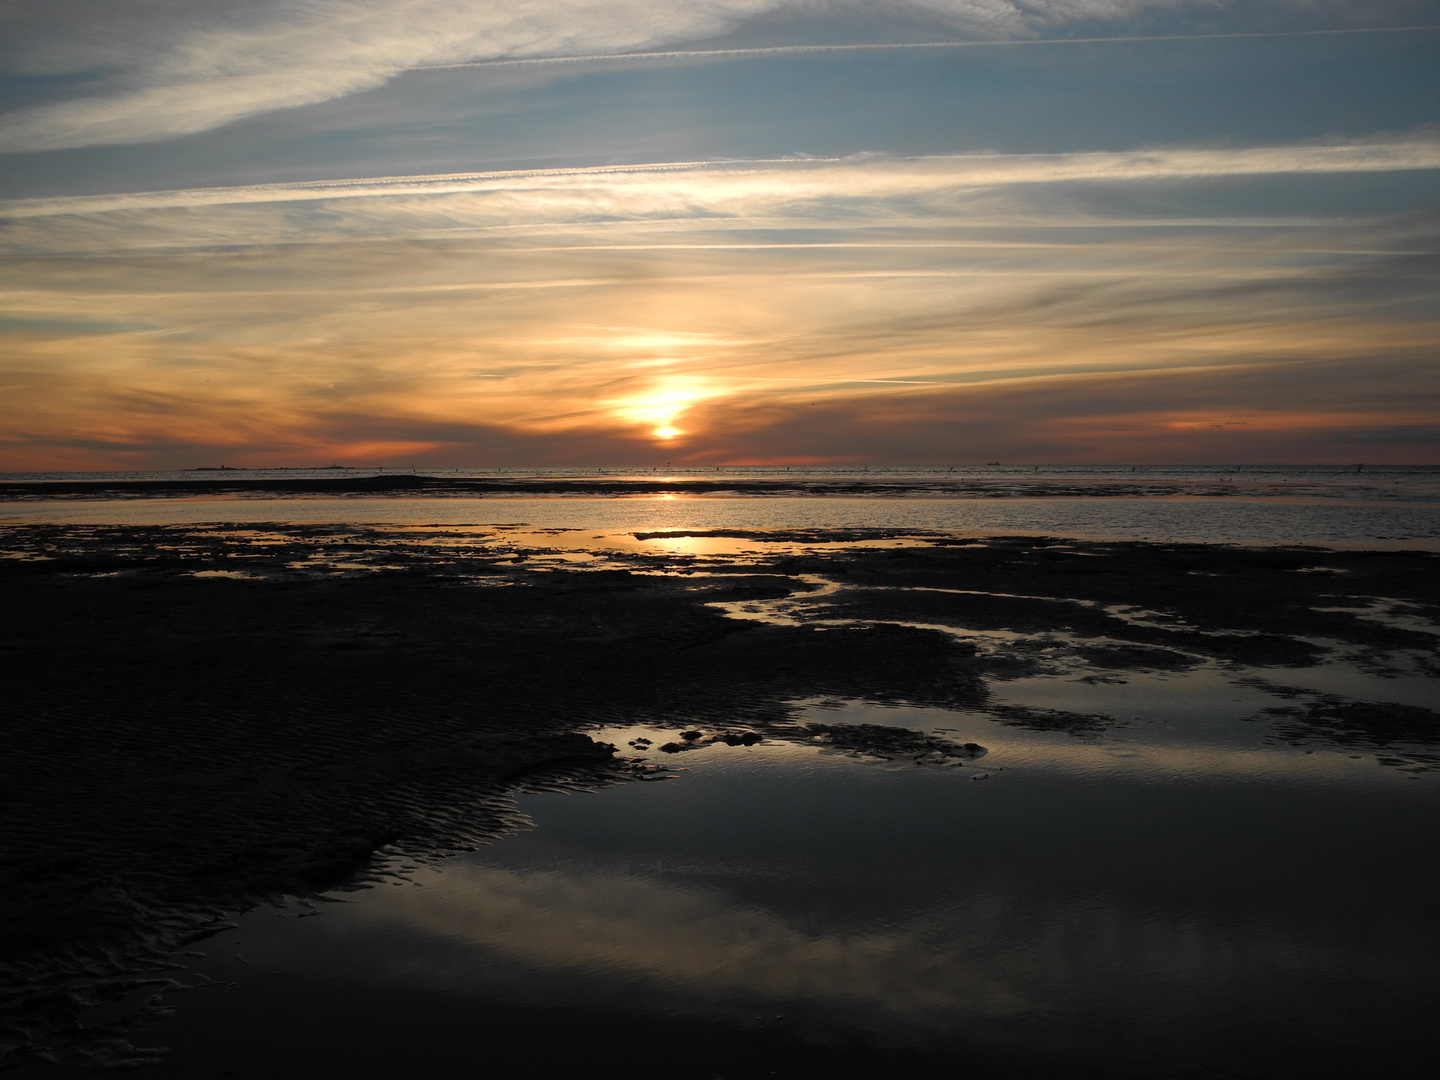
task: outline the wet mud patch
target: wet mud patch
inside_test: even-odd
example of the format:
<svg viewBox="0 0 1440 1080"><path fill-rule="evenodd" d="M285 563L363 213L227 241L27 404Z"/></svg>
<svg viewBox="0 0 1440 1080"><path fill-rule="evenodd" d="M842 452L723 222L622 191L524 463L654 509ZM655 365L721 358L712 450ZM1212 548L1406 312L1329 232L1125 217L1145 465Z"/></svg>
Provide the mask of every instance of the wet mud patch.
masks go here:
<svg viewBox="0 0 1440 1080"><path fill-rule="evenodd" d="M738 623L705 605L716 597L782 593L804 585L773 576L692 577L516 569L492 586L457 588L447 569L269 580L193 577L190 560L159 570L143 551L96 554L125 568L117 577L86 578L58 559L5 580L0 679L0 806L9 824L0 857L0 993L10 1062L55 1055L117 1066L146 1059L124 1036L126 1026L152 1013L148 997L125 1017L80 1027L97 1005L144 989L135 980L173 971L186 944L255 904L382 879L410 862L473 848L518 823L513 793L556 786L584 790L652 775L654 766L622 758L578 730L599 723L699 723L722 733L761 732L787 725L796 696L851 696L952 707L982 698L984 685L965 666L970 652L942 635L902 627L782 628Z"/></svg>
<svg viewBox="0 0 1440 1080"><path fill-rule="evenodd" d="M1440 712L1414 705L1352 700L1328 694L1311 694L1294 688L1260 684L1264 690L1297 700L1296 704L1263 708L1254 719L1267 721L1279 737L1297 745L1319 743L1373 753L1381 764L1412 772L1440 771Z"/></svg>
<svg viewBox="0 0 1440 1080"><path fill-rule="evenodd" d="M517 557L531 554L513 541L503 527L397 527L261 523L250 525L223 524L190 526L89 526L25 525L4 527L0 534L8 559L0 570L0 580L55 574L98 575L244 574L272 581L335 574L343 576L424 568L429 574L470 576L499 573Z"/></svg>
<svg viewBox="0 0 1440 1080"><path fill-rule="evenodd" d="M1108 714L1086 714L1067 710L1014 704L997 703L986 706L983 712L1006 725L1034 731L1053 732L1063 732L1080 737L1091 737L1122 724L1121 718Z"/></svg>
<svg viewBox="0 0 1440 1080"><path fill-rule="evenodd" d="M1011 537L953 547L941 543L857 556L846 570L849 582L894 588L967 590L1017 600L1009 608L977 601L972 618L1032 623L1051 618L1078 626L1108 626L1108 611L1135 609L1161 614L1175 625L1204 633L1324 638L1374 646L1434 648L1433 638L1415 631L1356 618L1351 611L1324 611L1343 602L1363 610L1376 598L1389 598L1428 609L1440 602L1436 555L1424 552L1342 552L1303 548L1246 549L1221 545L1057 542ZM1039 600L1062 601L1065 608L1037 606ZM1100 611L1084 612L1085 604L1099 606ZM1310 572L1317 566L1327 567L1328 573Z"/></svg>
<svg viewBox="0 0 1440 1080"><path fill-rule="evenodd" d="M1310 666L1326 654L1324 647L1293 636L1270 633L1227 632L1223 630L1170 629L1158 626L1138 624L1094 607L1082 600L1048 599L1000 594L911 589L842 592L813 617L877 620L954 627L958 629L1026 634L1063 634L1073 638L1096 638L1147 645L1146 660L1177 663L1183 652L1261 666ZM1088 647L1088 657L1105 657L1105 650Z"/></svg>
<svg viewBox="0 0 1440 1080"><path fill-rule="evenodd" d="M960 742L932 733L894 726L869 723L830 723L801 721L777 723L762 731L743 729L731 729L709 732L694 729L681 732L679 738L654 747L664 754L676 755L718 744L734 747L759 745L768 739L841 752L856 757L887 761L906 760L918 765L964 765L985 755L986 748L974 742ZM630 741L632 748L643 751L652 748L652 740L642 738Z"/></svg>
<svg viewBox="0 0 1440 1080"><path fill-rule="evenodd" d="M800 730L811 742L858 756L888 760L906 759L917 764L937 764L954 765L967 764L985 756L986 748L974 742L959 743L939 736L903 728L872 724L828 724L816 722L807 722L800 725Z"/></svg>

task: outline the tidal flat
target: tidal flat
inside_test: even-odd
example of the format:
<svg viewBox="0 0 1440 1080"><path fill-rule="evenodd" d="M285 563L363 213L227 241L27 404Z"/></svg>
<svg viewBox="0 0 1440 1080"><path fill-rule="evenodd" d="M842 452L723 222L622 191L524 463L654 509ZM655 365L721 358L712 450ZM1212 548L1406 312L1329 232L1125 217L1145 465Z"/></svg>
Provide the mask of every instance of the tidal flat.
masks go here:
<svg viewBox="0 0 1440 1080"><path fill-rule="evenodd" d="M386 1075L420 1058L441 1075L519 1056L535 1076L594 1071L661 1076L1317 1076L1410 1070L1427 1051L1428 1007L1440 990L1439 874L1430 855L1440 816L1440 554L976 535L928 529L679 529L635 532L597 548L587 531L491 525L377 526L230 522L168 525L17 524L3 526L0 799L5 814L0 912L5 1063L27 1078L127 1066L166 1076Z"/></svg>

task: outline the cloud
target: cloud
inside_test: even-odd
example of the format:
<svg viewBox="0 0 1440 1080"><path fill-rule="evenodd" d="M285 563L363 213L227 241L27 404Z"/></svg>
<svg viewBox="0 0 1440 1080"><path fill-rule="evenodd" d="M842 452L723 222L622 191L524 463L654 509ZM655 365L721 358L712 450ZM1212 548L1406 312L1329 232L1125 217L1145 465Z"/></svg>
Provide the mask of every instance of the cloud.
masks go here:
<svg viewBox="0 0 1440 1080"><path fill-rule="evenodd" d="M686 60L723 60L741 58L863 52L880 53L897 51L912 52L945 50L1064 46L1078 45L1305 37L1368 34L1388 34L1440 29L1436 26L1397 26L1393 27L1359 27L1280 31L1230 32L1050 38L1009 38L985 40L892 42L768 46L583 54L555 57L471 61L451 64L424 65L414 70L445 70L457 68L496 68L542 66L560 66L614 62Z"/></svg>
<svg viewBox="0 0 1440 1080"><path fill-rule="evenodd" d="M99 80L102 92L15 111L0 118L0 151L19 152L158 141L209 130L258 113L316 103L380 86L404 70L488 60L578 56L640 50L715 37L759 15L816 9L808 0L527 0L313 0L308 4L254 3L223 8L152 3L116 16L103 7L60 12L50 21L26 9L17 20L32 55L21 65L30 75L80 71ZM896 13L917 8L964 32L984 38L1024 38L1046 28L1078 21L1117 20L1144 11L1202 5L1198 0L894 0ZM842 14L855 4L837 0L827 6ZM112 41L99 32L108 25L118 29Z"/></svg>
<svg viewBox="0 0 1440 1080"><path fill-rule="evenodd" d="M1397 462L1432 460L1440 444L1434 357L1417 348L1409 354L1233 363L1177 370L1094 371L1082 368L1041 377L1003 379L940 390L822 400L818 407L788 399L722 401L696 421L720 452L711 461L741 461L749 448L764 447L767 460L900 461L929 464L986 460L1150 463L1347 461L1368 443L1367 458ZM856 448L853 432L865 431L864 447Z"/></svg>
<svg viewBox="0 0 1440 1080"><path fill-rule="evenodd" d="M902 159L873 158L698 162L410 176L0 201L0 217L13 218L172 209L385 198L399 206L403 197L475 194L502 208L498 217L560 223L605 215L648 218L778 212L789 202L889 200L938 197L951 190L1025 184L1233 177L1274 174L1335 174L1440 169L1440 140L1417 138L1364 144L1284 146L1214 149L1167 149L1059 154L984 154Z"/></svg>
<svg viewBox="0 0 1440 1080"><path fill-rule="evenodd" d="M39 106L0 118L0 150L15 152L159 140L211 129L255 113L319 102L379 86L400 72L420 65L488 58L565 54L580 51L612 51L709 36L726 30L744 17L776 6L784 0L714 0L680 5L642 0L519 0L501 5L484 0L320 0L306 5L251 5L244 20L207 20L187 33L163 41L160 49L127 60L115 87L105 94Z"/></svg>
<svg viewBox="0 0 1440 1080"><path fill-rule="evenodd" d="M1430 432L1436 324L1430 302L1437 219L1177 216L1195 186L1290 169L1293 191L1359 169L1437 168L1434 143L1097 154L713 163L417 177L29 201L6 205L4 287L3 462L192 464L201 446L276 464L322 459L377 462L378 446L405 447L404 463L711 461L842 457L896 462L1028 457L1049 460L1324 457L1315 447L1387 428ZM1362 459L1430 457L1421 434ZM1152 211L1155 183L1172 192L1165 218Z"/></svg>

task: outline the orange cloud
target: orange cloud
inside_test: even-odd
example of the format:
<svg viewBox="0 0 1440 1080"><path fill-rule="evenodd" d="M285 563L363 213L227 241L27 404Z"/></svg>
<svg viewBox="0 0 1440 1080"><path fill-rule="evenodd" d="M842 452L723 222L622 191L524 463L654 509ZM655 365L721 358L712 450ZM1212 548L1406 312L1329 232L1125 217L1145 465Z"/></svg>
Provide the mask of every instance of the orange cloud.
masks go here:
<svg viewBox="0 0 1440 1080"><path fill-rule="evenodd" d="M457 190L420 188L302 199L211 203L124 196L15 218L2 236L15 258L3 272L0 468L178 467L221 456L262 463L454 464L681 460L701 462L1040 460L1434 460L1436 322L1424 273L1410 253L1430 243L1424 223L1377 220L1165 223L1086 214L1043 176L1134 171L1145 163L1083 160L978 167L973 160L873 161L526 175Z"/></svg>

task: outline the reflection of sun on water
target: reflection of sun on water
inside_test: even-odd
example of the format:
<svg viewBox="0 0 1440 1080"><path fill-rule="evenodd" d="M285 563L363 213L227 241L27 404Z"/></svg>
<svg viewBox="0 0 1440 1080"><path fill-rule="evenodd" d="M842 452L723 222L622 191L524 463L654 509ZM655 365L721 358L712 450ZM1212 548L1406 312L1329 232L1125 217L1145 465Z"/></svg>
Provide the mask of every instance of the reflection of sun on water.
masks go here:
<svg viewBox="0 0 1440 1080"><path fill-rule="evenodd" d="M659 551L672 555L713 556L732 556L756 554L759 546L753 541L735 538L691 535L687 536L653 536L640 543L642 548Z"/></svg>

